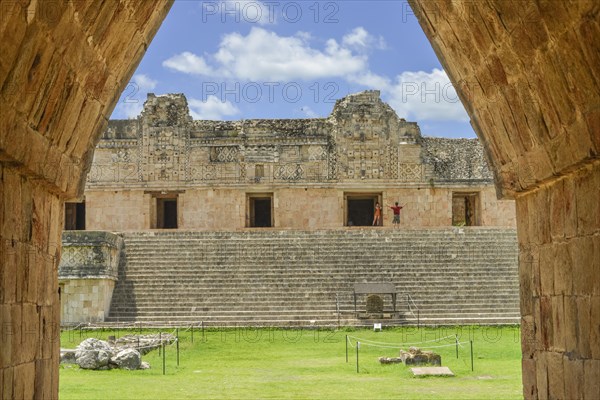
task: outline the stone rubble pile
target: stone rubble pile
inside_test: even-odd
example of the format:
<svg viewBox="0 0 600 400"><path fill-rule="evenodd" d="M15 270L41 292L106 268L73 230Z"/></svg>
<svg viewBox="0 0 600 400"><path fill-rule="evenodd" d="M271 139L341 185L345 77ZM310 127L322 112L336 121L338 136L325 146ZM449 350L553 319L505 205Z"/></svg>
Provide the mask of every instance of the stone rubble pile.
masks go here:
<svg viewBox="0 0 600 400"><path fill-rule="evenodd" d="M89 338L80 343L76 350L61 349L61 363L66 364L77 364L81 369L104 370L119 368L128 370L145 369L151 368L148 363L142 361L142 356L161 346L161 341L169 344L175 342L175 336L171 334L152 334L150 335L127 335L116 340L106 341L93 338Z"/></svg>
<svg viewBox="0 0 600 400"><path fill-rule="evenodd" d="M441 366L441 356L437 354L432 351L423 351L416 347L410 347L408 351L400 350L400 357L379 357L379 362L382 364L389 364L402 363L406 365L436 365Z"/></svg>

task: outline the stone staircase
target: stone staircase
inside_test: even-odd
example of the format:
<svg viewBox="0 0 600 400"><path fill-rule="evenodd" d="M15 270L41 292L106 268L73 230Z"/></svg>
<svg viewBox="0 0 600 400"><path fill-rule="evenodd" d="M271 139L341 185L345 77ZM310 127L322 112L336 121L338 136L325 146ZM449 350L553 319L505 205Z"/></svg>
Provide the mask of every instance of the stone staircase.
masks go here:
<svg viewBox="0 0 600 400"><path fill-rule="evenodd" d="M480 228L457 228L406 230L352 228L326 231L256 230L229 232L215 232L153 231L124 233L124 246L108 322L166 322L199 323L216 326L299 326L362 325L375 321L359 319L354 311L353 284L361 282L394 282L399 293L396 318L377 320L385 324L418 323L427 325L448 324L506 324L519 323L519 310L516 232L512 229ZM358 311L365 311L365 296L359 296ZM391 312L391 296L384 296L387 313ZM414 301L411 314L407 299L409 293Z"/></svg>

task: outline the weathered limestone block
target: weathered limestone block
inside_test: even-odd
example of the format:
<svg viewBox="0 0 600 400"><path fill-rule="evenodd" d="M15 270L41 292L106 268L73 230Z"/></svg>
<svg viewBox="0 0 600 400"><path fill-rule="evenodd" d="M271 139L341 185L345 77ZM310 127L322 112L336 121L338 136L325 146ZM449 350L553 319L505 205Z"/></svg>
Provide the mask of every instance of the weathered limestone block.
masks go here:
<svg viewBox="0 0 600 400"><path fill-rule="evenodd" d="M141 357L140 352L134 349L124 349L115 354L111 359L110 362L117 365L121 369L135 370L140 368L141 364Z"/></svg>
<svg viewBox="0 0 600 400"><path fill-rule="evenodd" d="M599 269L598 264L594 268L594 245L592 236L574 238L568 241L568 253L565 248L565 251L570 257L569 263L573 271L555 278L572 285L565 293L571 293L575 295L586 295L593 294L595 284L597 285Z"/></svg>
<svg viewBox="0 0 600 400"><path fill-rule="evenodd" d="M571 359L567 356L563 356L564 381L565 385L564 390L564 396L568 399L579 399L583 398L583 390L585 387L584 364L584 360L578 359Z"/></svg>
<svg viewBox="0 0 600 400"><path fill-rule="evenodd" d="M77 364L84 369L109 369L109 362L113 354L113 350L107 342L93 338L89 338L80 343L75 354Z"/></svg>
<svg viewBox="0 0 600 400"><path fill-rule="evenodd" d="M585 385L582 391L584 395L584 399L589 399L600 398L600 360L596 359L589 359L584 361L584 372L583 370L584 378L584 383Z"/></svg>
<svg viewBox="0 0 600 400"><path fill-rule="evenodd" d="M589 332L589 342L591 357L595 360L600 360L600 325L598 321L600 321L600 295L595 295L590 297L589 302L589 324L587 332ZM582 314L587 310L582 309ZM586 328L586 326L582 326L582 328Z"/></svg>
<svg viewBox="0 0 600 400"><path fill-rule="evenodd" d="M522 367L523 393L526 398L537 398L537 384L536 380L537 378L536 361L532 358L523 357L522 362Z"/></svg>
<svg viewBox="0 0 600 400"><path fill-rule="evenodd" d="M548 399L549 394L548 393L548 364L547 357L548 353L544 352L536 353L535 361L536 367L536 388L537 394L540 399ZM526 395L528 393L523 393Z"/></svg>
<svg viewBox="0 0 600 400"><path fill-rule="evenodd" d="M547 352L546 354L548 377L548 398L561 399L565 398L565 372L563 362L563 354L556 352Z"/></svg>

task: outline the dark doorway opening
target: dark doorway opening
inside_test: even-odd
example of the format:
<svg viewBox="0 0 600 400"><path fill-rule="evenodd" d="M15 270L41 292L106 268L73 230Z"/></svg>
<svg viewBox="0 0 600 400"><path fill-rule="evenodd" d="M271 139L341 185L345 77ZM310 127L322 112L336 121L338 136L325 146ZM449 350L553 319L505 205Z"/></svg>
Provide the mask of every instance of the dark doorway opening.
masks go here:
<svg viewBox="0 0 600 400"><path fill-rule="evenodd" d="M249 216L248 227L273 227L272 195L266 195L249 195L248 200Z"/></svg>
<svg viewBox="0 0 600 400"><path fill-rule="evenodd" d="M178 229L177 218L177 198L157 198L157 228L162 229Z"/></svg>
<svg viewBox="0 0 600 400"><path fill-rule="evenodd" d="M371 226L373 222L374 215L375 199L348 199L348 211L347 226Z"/></svg>
<svg viewBox="0 0 600 400"><path fill-rule="evenodd" d="M345 226L372 226L375 212L375 206L378 201L382 205L382 193L344 193L345 203ZM383 216L383 207L382 210L382 217L378 224L382 226Z"/></svg>
<svg viewBox="0 0 600 400"><path fill-rule="evenodd" d="M453 193L452 204L452 225L457 226L475 226L480 225L479 204L479 193Z"/></svg>
<svg viewBox="0 0 600 400"><path fill-rule="evenodd" d="M64 230L85 230L85 221L86 217L85 212L85 202L65 202L65 217Z"/></svg>

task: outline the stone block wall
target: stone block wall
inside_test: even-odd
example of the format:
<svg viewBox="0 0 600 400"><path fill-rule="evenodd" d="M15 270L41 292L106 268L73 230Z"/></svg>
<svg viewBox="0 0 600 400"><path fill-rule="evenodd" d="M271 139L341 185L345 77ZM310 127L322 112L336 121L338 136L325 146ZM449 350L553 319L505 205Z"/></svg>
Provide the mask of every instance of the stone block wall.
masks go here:
<svg viewBox="0 0 600 400"><path fill-rule="evenodd" d="M108 315L113 291L118 274L118 268L123 241L120 236L107 232L73 231L65 231L63 235L63 248L59 270L59 283L61 290L61 324L67 324L85 322L103 322Z"/></svg>
<svg viewBox="0 0 600 400"><path fill-rule="evenodd" d="M75 324L85 322L103 322L108 317L115 283L115 279L60 279L59 284L61 287L61 325Z"/></svg>
<svg viewBox="0 0 600 400"><path fill-rule="evenodd" d="M92 230L132 230L147 229L150 225L150 214L151 196L139 190L126 190L122 191L97 191L85 196L86 206L86 228Z"/></svg>
<svg viewBox="0 0 600 400"><path fill-rule="evenodd" d="M521 310L522 318L523 380L525 394L532 398L575 398L596 399L600 394L600 245L600 205L598 189L600 185L600 163L596 162L577 171L567 178L561 179L519 198L517 202L517 215L519 219L518 236L520 251Z"/></svg>
<svg viewBox="0 0 600 400"><path fill-rule="evenodd" d="M276 192L274 205L275 213L275 226L283 228L290 227L297 229L305 229L309 230L337 228L343 225L343 192L338 189L326 188L318 189L291 188Z"/></svg>
<svg viewBox="0 0 600 400"><path fill-rule="evenodd" d="M488 187L489 188L482 189L480 193L481 215L482 220L481 223L484 226L505 226L516 227L516 219L515 202L512 200L503 200L497 198L496 189Z"/></svg>
<svg viewBox="0 0 600 400"><path fill-rule="evenodd" d="M256 193L273 193L274 228L287 229L334 229L345 226L344 193L381 193L383 201L383 226L392 226L392 211L385 207L397 201L404 206L402 213L402 226L413 227L443 227L452 225L452 193L464 191L465 187L432 187L428 185L410 188L400 188L366 185L358 187L282 188L278 187L216 188L212 189L202 188L181 190L178 196L178 229L189 229L237 230L247 227L247 196ZM86 227L91 230L128 231L155 228L152 224L154 198L143 190L113 191L101 191L87 190L86 195ZM514 200L497 200L494 188L488 185L470 187L469 191L479 193L479 206L481 226L516 227Z"/></svg>
<svg viewBox="0 0 600 400"><path fill-rule="evenodd" d="M58 364L59 344L59 301L57 273L60 251L60 232L63 215L63 204L58 196L49 192L40 180L25 179L19 170L2 164L0 170L0 318L2 325L0 336L0 390L2 398L28 399L36 396L40 398L56 398L58 391L58 370L54 366Z"/></svg>
<svg viewBox="0 0 600 400"><path fill-rule="evenodd" d="M232 189L219 189L197 190L187 190L179 196L178 212L179 226L184 229L194 229L206 227L217 229L236 229L245 226L245 196L243 191Z"/></svg>

